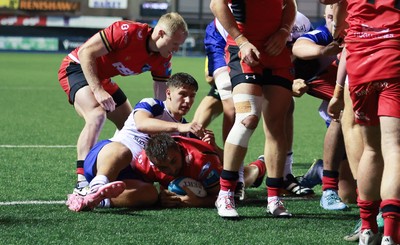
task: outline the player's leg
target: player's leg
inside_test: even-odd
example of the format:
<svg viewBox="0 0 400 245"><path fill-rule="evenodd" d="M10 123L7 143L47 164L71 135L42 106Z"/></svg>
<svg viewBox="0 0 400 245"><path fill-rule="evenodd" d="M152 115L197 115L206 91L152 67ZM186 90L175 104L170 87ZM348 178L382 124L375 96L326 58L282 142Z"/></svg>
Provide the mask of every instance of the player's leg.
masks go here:
<svg viewBox="0 0 400 245"><path fill-rule="evenodd" d="M265 145L264 154L267 171L267 177L266 181L268 196L268 211L276 217L290 217L291 215L283 205L279 198L280 190L283 186L283 173L288 149L286 131L286 118L292 99L292 95L291 90L281 86L271 85L263 87L264 100L263 103L263 118L265 138Z"/></svg>
<svg viewBox="0 0 400 245"><path fill-rule="evenodd" d="M266 168L264 159L264 155L260 155L255 161L248 164L248 165L244 166L244 177L245 185L248 189L248 187L252 187L256 188L259 187L264 179L266 172Z"/></svg>
<svg viewBox="0 0 400 245"><path fill-rule="evenodd" d="M125 122L129 116L132 111L132 107L128 99L127 99L121 103L121 104L117 102L116 109L112 112L107 113L107 118L114 123L118 130L122 129L122 126L123 128Z"/></svg>
<svg viewBox="0 0 400 245"><path fill-rule="evenodd" d="M86 156L91 148L96 142L106 119L106 112L100 105L96 100L89 86L84 86L77 91L75 95L74 107L79 116L81 116L85 120L85 124L78 138L77 143L77 167L78 181L86 181L83 177L83 162Z"/></svg>
<svg viewBox="0 0 400 245"><path fill-rule="evenodd" d="M207 96L204 97L197 108L194 115L193 121L202 124L206 129L212 120L222 113L223 109L222 108L222 104L215 86L211 86L210 90Z"/></svg>
<svg viewBox="0 0 400 245"><path fill-rule="evenodd" d="M238 217L233 198L239 175L239 170L244 160L247 150L249 141L251 136L258 124L261 112L262 100L260 86L253 84L241 83L233 88L233 98L235 109L235 122L226 140L224 148L224 165L220 180L220 192L216 204L220 217Z"/></svg>
<svg viewBox="0 0 400 245"><path fill-rule="evenodd" d="M125 184L120 182L110 182L110 180L114 181L117 177L122 169L126 168L129 164L132 157L130 150L120 143L105 140L99 142L91 149L86 158L84 166L85 168L85 176L90 183L88 192L83 196L77 193L69 195L67 203L69 209L74 211L91 210L101 203L104 199L108 201L102 205L109 207L110 205L110 198L113 198L119 195L125 188Z"/></svg>
<svg viewBox="0 0 400 245"><path fill-rule="evenodd" d="M381 205L382 215L384 219L384 239L389 239L393 240L394 244L400 244L400 177L399 179L400 167L400 118L380 116L382 143L382 152L384 160L384 169L382 178L381 193L382 201ZM397 111L400 105L397 105Z"/></svg>
<svg viewBox="0 0 400 245"><path fill-rule="evenodd" d="M293 136L294 120L293 115L295 107L295 102L293 97L291 103L291 104L287 113L286 120L286 128L287 146L289 146L286 157L283 177L284 179L284 185L282 191L282 195L305 196L309 196L314 194L314 191L310 188L301 185L296 178L292 175L293 155Z"/></svg>
<svg viewBox="0 0 400 245"><path fill-rule="evenodd" d="M235 115L235 111L233 102L232 97L232 86L227 65L219 68L214 71L214 75L215 83L219 93L223 107L223 140L225 141L234 123Z"/></svg>
<svg viewBox="0 0 400 245"><path fill-rule="evenodd" d="M121 193L117 193L107 196L99 196L99 192L103 189L103 187L117 180L126 179L120 177L121 173L124 173L130 170L130 163L133 157L131 150L124 145L118 142L111 142L108 144L104 145L97 155L95 167L95 177L90 181L89 186L90 190L88 195L85 196L85 200L92 200L89 205L93 208L97 206L104 200L106 201L102 205L102 207L109 207L113 206L112 198L118 197ZM87 166L85 164L85 170L87 170ZM115 191L120 191L117 188ZM114 191L114 189L110 190Z"/></svg>
<svg viewBox="0 0 400 245"><path fill-rule="evenodd" d="M216 59L213 61L217 62L214 67L218 67L213 73L216 85L221 99L223 110L223 115L222 136L224 143L234 123L235 117L235 110L233 101L232 96L232 85L229 74L228 68L226 65L222 65L222 61L220 59ZM245 190L244 169L244 165L243 163L239 172L239 178L235 192L235 198L239 200L244 200L245 196Z"/></svg>
<svg viewBox="0 0 400 245"><path fill-rule="evenodd" d="M335 121L331 121L326 132L324 142L324 153L322 185L323 193L320 202L321 207L327 210L343 210L349 208L345 203L343 203L338 194L339 184L339 170L340 162L342 161L345 154L345 150L344 145L340 122Z"/></svg>
<svg viewBox="0 0 400 245"><path fill-rule="evenodd" d="M380 191L383 169L383 158L382 158L380 141L381 135L379 126L365 126L365 125L360 128L363 136L364 148L359 164L358 171L357 169L358 174L357 183L359 196L357 202L360 209L361 226L360 233L360 245L364 241L370 239L375 239L378 235L378 227L376 217L379 212L379 207L381 202Z"/></svg>
<svg viewBox="0 0 400 245"><path fill-rule="evenodd" d="M124 179L123 181L126 185L125 190L119 196L115 198L111 198L111 205L114 207L126 207L131 208L150 207L156 204L158 200L158 192L156 188L152 183L148 183L141 180L135 179Z"/></svg>
<svg viewBox="0 0 400 245"><path fill-rule="evenodd" d="M73 62L67 57L63 61L58 74L58 78L61 86L68 96L69 103L75 106L74 107L79 116L85 120L85 125L81 132L77 142L77 153L76 172L78 177L78 181L74 192L79 192L88 184L83 174L83 163L86 156L90 149L97 140L97 138L104 123L106 114L94 97L93 93L89 87L83 74L80 65Z"/></svg>
<svg viewBox="0 0 400 245"><path fill-rule="evenodd" d="M346 83L344 91L344 102L345 104L341 119L341 123L344 140L347 158L349 162L349 166L353 175L354 179L357 179L357 173L358 165L363 149L363 145L361 132L360 125L355 123L354 113L353 109L353 105L349 93L348 86Z"/></svg>
<svg viewBox="0 0 400 245"><path fill-rule="evenodd" d="M343 202L348 203L356 203L357 201L356 184L355 178L354 180L352 173L350 169L348 160L346 159L345 159L341 161L339 169L339 178L338 182L339 186L338 192L339 196Z"/></svg>

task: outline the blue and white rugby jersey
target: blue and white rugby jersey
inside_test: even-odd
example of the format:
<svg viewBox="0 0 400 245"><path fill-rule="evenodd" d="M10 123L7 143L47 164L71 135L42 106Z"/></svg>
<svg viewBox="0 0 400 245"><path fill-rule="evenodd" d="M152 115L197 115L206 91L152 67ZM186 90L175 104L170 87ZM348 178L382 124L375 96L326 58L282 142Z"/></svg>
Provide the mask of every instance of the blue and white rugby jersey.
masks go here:
<svg viewBox="0 0 400 245"><path fill-rule="evenodd" d="M333 36L325 25L323 25L316 28L316 29L306 33L299 37L298 40L305 39L309 40L314 43L322 46L326 46L332 42L333 40ZM321 71L325 69L336 59L337 59L337 55L333 55L333 56L326 57L322 57L318 58L318 60L320 64L320 69Z"/></svg>
<svg viewBox="0 0 400 245"><path fill-rule="evenodd" d="M119 142L123 144L129 148L134 155L138 150L139 145L142 150L147 143L150 136L147 134L138 131L133 116L136 111L146 111L150 113L154 118L165 121L171 122L188 123L183 117L181 121L177 121L170 113L166 107L165 101L161 101L153 98L143 98L140 102L136 104L133 110L126 121L123 128L115 135L110 140L115 142ZM171 135L183 135L176 132Z"/></svg>

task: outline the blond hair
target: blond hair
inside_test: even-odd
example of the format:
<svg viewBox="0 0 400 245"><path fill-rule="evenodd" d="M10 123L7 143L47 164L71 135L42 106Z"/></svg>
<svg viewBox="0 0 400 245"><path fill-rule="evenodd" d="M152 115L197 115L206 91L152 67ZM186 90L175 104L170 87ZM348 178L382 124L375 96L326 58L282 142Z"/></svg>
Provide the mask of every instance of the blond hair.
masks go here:
<svg viewBox="0 0 400 245"><path fill-rule="evenodd" d="M172 13L168 13L161 16L157 24L158 25L168 34L172 35L177 31L181 31L186 35L188 35L188 29L187 24L181 15L175 12L170 12Z"/></svg>

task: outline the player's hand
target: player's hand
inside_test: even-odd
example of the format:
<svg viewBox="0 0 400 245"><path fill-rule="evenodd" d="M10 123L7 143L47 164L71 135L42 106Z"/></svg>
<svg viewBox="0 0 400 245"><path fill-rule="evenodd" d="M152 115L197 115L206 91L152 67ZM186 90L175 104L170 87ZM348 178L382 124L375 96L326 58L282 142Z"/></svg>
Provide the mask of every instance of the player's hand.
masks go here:
<svg viewBox="0 0 400 245"><path fill-rule="evenodd" d="M324 47L323 48L321 51L321 55L324 56L331 56L339 54L342 51L343 47L338 41L332 41L331 43Z"/></svg>
<svg viewBox="0 0 400 245"><path fill-rule="evenodd" d="M258 50L253 44L248 41L247 41L240 46L239 47L240 49L239 56L243 62L252 67L253 66L257 66L259 63L260 53Z"/></svg>
<svg viewBox="0 0 400 245"><path fill-rule="evenodd" d="M188 132L192 133L198 137L198 138L202 139L204 136L204 129L202 125L196 122L189 122L191 123L179 124L178 127L178 131L181 133L188 133Z"/></svg>
<svg viewBox="0 0 400 245"><path fill-rule="evenodd" d="M184 196L179 196L181 200L180 206L183 207L197 207L201 206L201 197L196 196L188 187L184 186L181 188L188 194Z"/></svg>
<svg viewBox="0 0 400 245"><path fill-rule="evenodd" d="M343 98L334 97L333 96L329 102L329 103L327 111L329 116L335 121L339 121L341 113L344 107L344 102Z"/></svg>
<svg viewBox="0 0 400 245"><path fill-rule="evenodd" d="M215 135L214 135L213 131L206 129L204 131L204 137L200 139L202 140L202 141L214 146L216 145L215 139Z"/></svg>
<svg viewBox="0 0 400 245"><path fill-rule="evenodd" d="M176 194L165 189L160 189L159 197L160 203L162 207L168 207L168 208L181 206L181 197Z"/></svg>
<svg viewBox="0 0 400 245"><path fill-rule="evenodd" d="M95 98L102 108L107 112L111 112L115 110L116 104L113 99L111 95L103 89L100 89L93 92L95 97Z"/></svg>
<svg viewBox="0 0 400 245"><path fill-rule="evenodd" d="M285 47L286 49L286 42L289 34L288 34L285 30L281 29L271 35L268 39L264 46L266 53L271 56L276 56L280 54Z"/></svg>
<svg viewBox="0 0 400 245"><path fill-rule="evenodd" d="M308 86L305 82L304 79L296 79L293 81L292 88L292 92L293 96L297 97L301 97L302 95L308 91Z"/></svg>

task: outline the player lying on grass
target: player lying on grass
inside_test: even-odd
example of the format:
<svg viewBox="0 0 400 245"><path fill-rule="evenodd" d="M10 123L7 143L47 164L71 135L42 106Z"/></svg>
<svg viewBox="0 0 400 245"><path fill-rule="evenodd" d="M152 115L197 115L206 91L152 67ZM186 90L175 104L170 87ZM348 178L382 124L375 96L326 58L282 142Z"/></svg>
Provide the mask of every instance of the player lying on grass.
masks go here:
<svg viewBox="0 0 400 245"><path fill-rule="evenodd" d="M185 134L192 133L198 137L204 137L202 126L196 123L187 123L183 116L187 114L193 104L198 87L197 81L191 75L184 73L177 73L167 80L166 100L162 101L151 98L147 98L140 101L135 107L128 118L123 128L112 138L108 140L98 142L91 150L85 160L84 166L93 161L97 161L96 171L90 184L90 189L93 194L99 189L95 186L107 184L109 180L103 176L109 176L112 180L118 176L109 175L109 172L117 169L116 173L128 166L130 162L136 158L144 147L151 134L166 132L178 134ZM76 193L72 195L69 195L69 199L77 198L80 195ZM72 200L68 203L74 203Z"/></svg>
<svg viewBox="0 0 400 245"><path fill-rule="evenodd" d="M162 207L212 207L215 201L219 190L219 178L222 168L220 158L214 146L204 141L192 138L177 136L172 136L165 134L153 135L148 141L146 147L132 164L118 173L114 167L107 177L110 181L116 180L102 186L95 192L84 197L78 195L68 203L70 209L74 211L91 210L97 206L102 207L106 201L114 207L146 207L156 204L159 200ZM202 183L207 192L207 197L199 197L185 187L186 195L180 196L171 192L166 189L169 183L176 178L182 176L189 177ZM246 166L245 172L248 186L251 186L254 182L261 183L265 173L265 163L259 160ZM86 176L89 180L96 171L96 161L92 161L90 164L85 162L85 170ZM152 184L157 181L160 185L160 192L159 194L156 187ZM207 136L203 138L207 141Z"/></svg>

